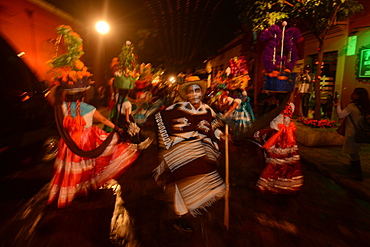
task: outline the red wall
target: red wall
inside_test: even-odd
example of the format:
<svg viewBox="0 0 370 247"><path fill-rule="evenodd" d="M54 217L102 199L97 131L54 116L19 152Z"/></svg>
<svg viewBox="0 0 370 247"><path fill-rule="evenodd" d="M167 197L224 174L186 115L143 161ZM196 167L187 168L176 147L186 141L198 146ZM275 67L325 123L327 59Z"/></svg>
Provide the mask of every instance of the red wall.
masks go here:
<svg viewBox="0 0 370 247"><path fill-rule="evenodd" d="M47 65L47 61L52 58L55 50L53 41L57 36L55 28L60 25L63 24L71 25L74 30L78 30L79 24L70 18L61 16L62 12L56 8L52 9L53 13L26 0L0 0L0 32L3 37L7 39L17 52L25 52L24 60L25 60L41 81L47 79L46 72L50 69Z"/></svg>

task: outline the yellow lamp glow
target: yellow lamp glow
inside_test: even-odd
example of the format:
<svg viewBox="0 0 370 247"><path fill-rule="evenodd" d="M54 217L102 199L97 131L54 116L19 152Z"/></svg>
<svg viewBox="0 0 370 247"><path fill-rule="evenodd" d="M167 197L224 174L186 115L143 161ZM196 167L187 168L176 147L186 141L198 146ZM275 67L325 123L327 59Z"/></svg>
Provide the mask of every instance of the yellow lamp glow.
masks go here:
<svg viewBox="0 0 370 247"><path fill-rule="evenodd" d="M103 21L100 21L95 24L95 28L97 31L98 32L101 34L105 34L109 32L110 28L109 24L107 22Z"/></svg>

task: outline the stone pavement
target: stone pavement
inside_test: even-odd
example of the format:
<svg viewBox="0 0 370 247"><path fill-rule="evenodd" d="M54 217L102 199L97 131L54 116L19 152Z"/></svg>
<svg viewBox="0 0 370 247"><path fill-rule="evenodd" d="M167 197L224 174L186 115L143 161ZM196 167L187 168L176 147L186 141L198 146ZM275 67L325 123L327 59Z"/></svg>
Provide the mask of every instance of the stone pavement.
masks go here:
<svg viewBox="0 0 370 247"><path fill-rule="evenodd" d="M365 144L361 149L360 153L361 165L364 178L362 182L357 181L349 176L350 172L349 171L350 167L349 156L341 153L341 146L333 146L311 147L298 143L300 155L302 161L318 170L323 175L328 177L341 186L351 191L364 200L370 202L370 144Z"/></svg>

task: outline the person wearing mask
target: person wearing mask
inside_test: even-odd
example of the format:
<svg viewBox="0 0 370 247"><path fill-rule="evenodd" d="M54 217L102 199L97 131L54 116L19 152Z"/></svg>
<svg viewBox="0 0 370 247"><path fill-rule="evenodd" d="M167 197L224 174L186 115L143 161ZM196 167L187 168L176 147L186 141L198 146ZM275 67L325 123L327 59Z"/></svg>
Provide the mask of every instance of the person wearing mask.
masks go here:
<svg viewBox="0 0 370 247"><path fill-rule="evenodd" d="M220 139L222 132L217 128L223 124L216 117L216 115L212 109L201 101L207 88L207 82L196 76L191 76L186 78L185 82L180 86L178 92L186 101L176 103L157 113L155 117L158 130L158 143L161 150L160 157L161 162L158 167L154 170L154 176L157 182L163 181L166 190L173 200L175 214L178 216L173 226L180 231L191 232L195 229L190 223L197 215L205 213L207 208L225 195L225 184L217 170L218 160L220 153L219 148L217 143Z"/></svg>

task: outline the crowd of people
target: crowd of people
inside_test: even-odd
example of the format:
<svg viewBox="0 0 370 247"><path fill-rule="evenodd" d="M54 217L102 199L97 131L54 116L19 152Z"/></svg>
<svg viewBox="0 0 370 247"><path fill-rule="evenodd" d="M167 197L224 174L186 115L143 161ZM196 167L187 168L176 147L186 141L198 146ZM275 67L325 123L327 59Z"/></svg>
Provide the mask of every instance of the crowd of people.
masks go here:
<svg viewBox="0 0 370 247"><path fill-rule="evenodd" d="M218 172L218 164L221 151L218 147L221 141L230 141L224 130L226 125L230 127L232 139L248 134L257 121L248 94L250 80L244 57L231 59L229 71L221 71L210 81L191 74L182 76L176 84L169 83L154 75L150 64L142 64L138 70L121 65L127 62L131 63L135 60L132 54L132 45L129 41L123 49L124 56L112 60L113 76L103 94L104 104L108 107L109 117L105 117L92 105L84 102L84 97L91 86L87 76L73 80L73 73L67 75L63 74L53 86L48 97L50 104L54 106L57 125L62 138L59 144L59 150L55 163L55 172L51 183L48 205L57 200L59 208L69 206L76 197L86 195L121 175L134 163L141 151L150 146L153 140L141 131L150 120L156 125L160 162L154 171L154 179L163 186L172 199L176 218L173 225L180 231L192 232L194 229L188 220L206 212L208 207L224 196L228 188ZM262 115L280 107L281 111L273 117L269 127L258 129L249 138L264 149L266 165L255 186L263 193L284 194L292 195L299 192L303 184L303 177L298 147L295 136L296 125L291 120L295 106L288 98L290 94L286 93L272 98L261 91L257 97L261 103L258 115ZM367 111L369 100L366 89L356 89L352 96L352 102L343 111L338 104L337 111L339 117L352 116L356 124ZM351 163L357 179L362 180L360 161L358 153L361 145L354 145L353 129L348 128L343 151L351 155ZM92 124L94 119L104 125L103 130ZM84 66L81 71L87 72Z"/></svg>

